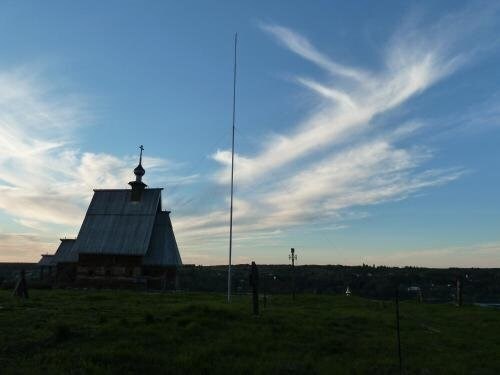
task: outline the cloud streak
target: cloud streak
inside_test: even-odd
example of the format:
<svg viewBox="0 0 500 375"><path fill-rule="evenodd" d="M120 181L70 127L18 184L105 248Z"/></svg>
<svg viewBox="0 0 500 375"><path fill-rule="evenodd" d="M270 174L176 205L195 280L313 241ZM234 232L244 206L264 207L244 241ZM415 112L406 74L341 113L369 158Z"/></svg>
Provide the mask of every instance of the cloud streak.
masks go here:
<svg viewBox="0 0 500 375"><path fill-rule="evenodd" d="M343 65L333 61L314 47L308 39L288 28L277 25L261 24L260 27L273 36L283 45L294 53L328 71L332 75L344 77L360 81L366 80L368 78L366 73L354 68Z"/></svg>
<svg viewBox="0 0 500 375"><path fill-rule="evenodd" d="M339 75L352 80L346 83L342 79L333 83L320 83L315 80L298 76L295 80L311 90L324 100L312 114L301 123L288 135L276 135L263 145L262 151L252 157L237 155L238 171L238 180L245 182L257 179L279 168L283 168L297 160L326 148L346 142L370 126L373 119L394 109L425 90L457 69L463 61L461 57L440 49L431 42L410 44L401 36L392 42L386 53L383 70L376 72L360 72L337 63L321 53L304 37L282 26L264 25L261 29L270 33L291 51L323 68L329 73ZM223 183L227 181L230 162L230 152L218 150L213 156L215 160L225 166L216 177ZM334 87L343 84L344 88Z"/></svg>
<svg viewBox="0 0 500 375"><path fill-rule="evenodd" d="M261 24L260 28L288 50L325 71L327 77L313 78L297 75L294 80L316 95L317 101L311 112L287 133L268 135L258 151L253 154L236 154L235 159L235 178L239 186L238 199L247 209L235 212L235 234L247 238L248 234L263 231L278 231L277 237L298 226L310 225L323 226L340 225L344 217L354 215L356 209L385 202L405 199L424 190L449 183L463 176L467 171L459 166L450 168L431 168L426 166L435 156L434 150L416 141L421 129L428 129L427 124L410 117L402 123L388 123L391 114L411 104L411 99L423 94L432 86L456 72L472 58L472 53L465 53L456 46L461 35L481 31L482 25L469 9L459 14L445 17L424 29L411 21L402 26L387 43L380 70L364 70L336 62L325 54L303 35L280 25ZM191 228L187 237L196 237L198 233L226 238L227 215L221 211L205 225ZM211 156L220 166L213 178L224 187L228 184L231 159L230 150L218 150Z"/></svg>

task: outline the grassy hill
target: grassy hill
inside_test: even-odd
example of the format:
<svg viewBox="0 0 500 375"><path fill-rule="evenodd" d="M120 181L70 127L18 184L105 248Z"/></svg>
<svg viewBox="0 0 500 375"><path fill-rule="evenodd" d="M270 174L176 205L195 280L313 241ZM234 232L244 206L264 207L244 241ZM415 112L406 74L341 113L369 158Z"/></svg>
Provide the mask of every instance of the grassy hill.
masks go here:
<svg viewBox="0 0 500 375"><path fill-rule="evenodd" d="M387 374L398 373L396 343L394 303L367 300L354 297L318 295L299 295L295 303L287 295L271 296L259 317L251 316L250 296L236 296L230 306L221 294L159 294L122 291L99 291L33 290L28 301L15 300L9 291L0 291L0 373L5 374L28 373L59 374L126 374L130 373L215 374ZM401 334L404 371L409 374L500 374L500 311L470 306L459 308L449 305L429 305L406 301L401 304Z"/></svg>

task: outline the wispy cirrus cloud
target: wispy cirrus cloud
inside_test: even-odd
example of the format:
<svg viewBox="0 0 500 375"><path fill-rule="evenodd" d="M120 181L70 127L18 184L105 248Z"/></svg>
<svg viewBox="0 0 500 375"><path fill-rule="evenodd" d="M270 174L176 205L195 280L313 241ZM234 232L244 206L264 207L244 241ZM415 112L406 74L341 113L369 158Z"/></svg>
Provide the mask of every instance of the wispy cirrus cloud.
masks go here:
<svg viewBox="0 0 500 375"><path fill-rule="evenodd" d="M332 60L327 56L319 51L308 39L296 32L288 28L279 25L267 24L261 24L260 27L267 32L276 37L276 38L280 43L293 52L317 65L333 75L353 79L357 81L363 81L369 79L369 76L364 72L358 69L340 64Z"/></svg>
<svg viewBox="0 0 500 375"><path fill-rule="evenodd" d="M238 177L242 182L255 179L278 168L282 168L299 159L315 153L319 150L350 141L352 136L359 136L359 132L368 129L372 120L402 105L411 98L419 94L440 80L453 73L465 60L461 55L455 54L448 48L440 48L441 44L431 40L425 43L426 33L419 34L422 41L409 43L402 34L388 44L382 71L361 72L354 68L349 68L335 62L319 52L306 38L282 26L266 25L261 28L270 34L292 51L325 69L327 73L339 75L349 79L332 82L329 78L322 83L312 78L297 76L295 80L317 94L320 100L316 110L288 134L276 135L264 144L260 152L252 156L237 155L238 169ZM230 165L230 152L218 150L213 156L215 160L226 166ZM227 181L228 167L218 173L219 182Z"/></svg>
<svg viewBox="0 0 500 375"><path fill-rule="evenodd" d="M454 74L473 59L480 45L457 44L468 37L469 33L482 33L492 16L468 9L423 26L416 22L405 22L383 48L382 60L375 71L337 62L324 53L305 37L296 31L277 24L261 24L260 28L293 53L322 69L327 76L315 78L297 74L294 81L317 96L316 104L305 118L285 133L268 135L254 154L235 154L235 178L239 185L235 216L235 234L243 239L260 231L275 232L277 237L300 225L330 226L362 207L407 198L424 190L446 184L463 176L467 171L460 166L441 168L427 166L435 157L436 152L418 138L422 129L430 128L418 118L406 117L396 123L388 123L391 113L411 104L411 99L424 94L432 86ZM199 234L224 237L227 233L227 214L222 210L198 227L191 227L186 236L187 244ZM211 156L220 166L213 177L220 185L228 185L231 157L230 150L218 150ZM240 205L245 208L238 212Z"/></svg>

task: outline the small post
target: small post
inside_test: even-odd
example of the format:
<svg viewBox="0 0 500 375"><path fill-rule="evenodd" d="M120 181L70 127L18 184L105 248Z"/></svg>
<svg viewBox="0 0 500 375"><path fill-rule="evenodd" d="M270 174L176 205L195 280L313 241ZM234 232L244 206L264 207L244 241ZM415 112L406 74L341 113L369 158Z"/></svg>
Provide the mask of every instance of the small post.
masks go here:
<svg viewBox="0 0 500 375"><path fill-rule="evenodd" d="M178 269L175 270L174 285L174 290L177 291L179 290L179 274Z"/></svg>
<svg viewBox="0 0 500 375"><path fill-rule="evenodd" d="M462 286L463 281L461 276L458 276L456 282L457 287L456 294L456 303L457 307L461 307L463 303L463 284Z"/></svg>
<svg viewBox="0 0 500 375"><path fill-rule="evenodd" d="M297 259L297 255L295 253L295 249L293 248L291 248L291 253L289 256L290 261L291 259L292 265L292 297L294 301L295 299L296 290L295 275L295 260Z"/></svg>
<svg viewBox="0 0 500 375"><path fill-rule="evenodd" d="M13 295L18 297L27 299L28 297L28 291L27 284L25 276L25 271L23 268L20 272L20 278L15 287Z"/></svg>
<svg viewBox="0 0 500 375"><path fill-rule="evenodd" d="M264 277L263 282L263 307L266 308L267 306L267 294L268 284L267 279L268 278Z"/></svg>
<svg viewBox="0 0 500 375"><path fill-rule="evenodd" d="M161 286L162 292L165 292L167 288L167 273L168 272L164 271L163 276L161 278Z"/></svg>
<svg viewBox="0 0 500 375"><path fill-rule="evenodd" d="M396 319L397 339L397 348L398 352L399 368L399 373L402 374L402 359L401 352L400 331L400 324L399 303L399 285L397 285L396 290L395 301L396 299Z"/></svg>
<svg viewBox="0 0 500 375"><path fill-rule="evenodd" d="M259 315L259 309L258 288L259 281L258 270L256 264L253 260L251 266L250 280L250 284L252 288L253 313L255 315Z"/></svg>

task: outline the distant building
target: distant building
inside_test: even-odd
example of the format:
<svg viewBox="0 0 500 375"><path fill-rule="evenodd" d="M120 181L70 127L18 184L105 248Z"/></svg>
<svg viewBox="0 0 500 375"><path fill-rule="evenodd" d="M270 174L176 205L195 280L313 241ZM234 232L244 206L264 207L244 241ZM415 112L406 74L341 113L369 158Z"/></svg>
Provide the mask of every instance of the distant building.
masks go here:
<svg viewBox="0 0 500 375"><path fill-rule="evenodd" d="M130 182L131 189L96 189L76 239L62 239L54 256L44 255L38 264L42 267L56 267L56 280L60 283L74 283L79 285L100 286L145 286L157 288L172 288L176 280L177 269L182 263L168 211L162 211L161 188L148 188L142 180L145 171L142 165L142 145L139 164L134 170L135 180Z"/></svg>

